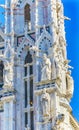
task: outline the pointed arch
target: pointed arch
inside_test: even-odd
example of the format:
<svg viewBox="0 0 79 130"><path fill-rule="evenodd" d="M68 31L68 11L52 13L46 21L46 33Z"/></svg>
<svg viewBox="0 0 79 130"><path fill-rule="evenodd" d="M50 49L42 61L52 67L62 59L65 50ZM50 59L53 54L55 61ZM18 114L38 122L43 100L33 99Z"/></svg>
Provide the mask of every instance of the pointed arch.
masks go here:
<svg viewBox="0 0 79 130"><path fill-rule="evenodd" d="M24 39L20 45L18 46L17 51L17 55L20 56L21 56L21 54L23 50L25 47L29 47L29 48L35 45L34 41L28 36L26 37L28 38L24 38Z"/></svg>
<svg viewBox="0 0 79 130"><path fill-rule="evenodd" d="M46 53L48 53L49 48L52 47L53 40L52 39L51 35L47 32L45 28L44 28L42 33L41 36L40 36L35 44L37 45L40 50Z"/></svg>
<svg viewBox="0 0 79 130"><path fill-rule="evenodd" d="M27 31L31 30L31 18L30 9L30 5L28 4L26 4L24 8L24 17L25 25L27 25Z"/></svg>
<svg viewBox="0 0 79 130"><path fill-rule="evenodd" d="M31 7L32 1L33 0L22 0L21 4L20 5L21 8L24 8L26 4L29 4Z"/></svg>
<svg viewBox="0 0 79 130"><path fill-rule="evenodd" d="M26 4L24 8L24 12L25 22L31 21L30 20L30 5L28 4Z"/></svg>
<svg viewBox="0 0 79 130"><path fill-rule="evenodd" d="M30 63L32 63L32 56L29 51L28 52L25 58L25 64Z"/></svg>

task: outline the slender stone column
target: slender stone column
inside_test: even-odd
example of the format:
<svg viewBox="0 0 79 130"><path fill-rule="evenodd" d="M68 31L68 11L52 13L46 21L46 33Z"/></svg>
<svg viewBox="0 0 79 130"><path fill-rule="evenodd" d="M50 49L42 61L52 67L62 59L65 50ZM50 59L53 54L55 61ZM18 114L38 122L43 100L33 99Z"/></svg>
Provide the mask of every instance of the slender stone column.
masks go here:
<svg viewBox="0 0 79 130"><path fill-rule="evenodd" d="M14 101L11 101L9 106L10 112L9 111L10 115L9 113L10 117L10 121L8 122L10 122L9 127L10 130L14 130L15 125L14 116Z"/></svg>
<svg viewBox="0 0 79 130"><path fill-rule="evenodd" d="M5 33L10 33L10 14L9 16L10 10L10 0L5 0L5 4L7 9L4 10L6 10L5 13L5 25L6 29L5 27Z"/></svg>
<svg viewBox="0 0 79 130"><path fill-rule="evenodd" d="M57 39L57 33L56 35L57 25L57 18L56 5L56 0L52 1L54 0L50 0L49 13L50 13L49 17L50 15L50 20L51 26L50 31L51 29L51 33L53 36L53 40L52 38L53 42L54 43L55 43Z"/></svg>
<svg viewBox="0 0 79 130"><path fill-rule="evenodd" d="M10 19L11 21L10 14L10 0L5 0L5 7L6 5L5 12L5 34L9 34L10 32L10 31L11 27L10 29L11 25L10 27L11 24ZM10 37L6 35L5 38L5 49L7 46L7 41Z"/></svg>
<svg viewBox="0 0 79 130"><path fill-rule="evenodd" d="M4 126L3 130L15 130L15 117L14 112L15 114L14 105L15 105L14 102L14 97L11 96L10 98L10 96L6 98L5 97L2 99L4 103L4 124L3 128Z"/></svg>
<svg viewBox="0 0 79 130"><path fill-rule="evenodd" d="M9 104L10 103L6 102L4 104L4 130L9 130Z"/></svg>

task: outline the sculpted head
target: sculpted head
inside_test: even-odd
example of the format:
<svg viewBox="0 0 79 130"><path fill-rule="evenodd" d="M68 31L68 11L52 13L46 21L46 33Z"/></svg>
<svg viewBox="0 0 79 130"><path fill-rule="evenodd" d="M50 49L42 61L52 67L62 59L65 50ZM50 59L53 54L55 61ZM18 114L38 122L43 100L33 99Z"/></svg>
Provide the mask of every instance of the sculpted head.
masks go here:
<svg viewBox="0 0 79 130"><path fill-rule="evenodd" d="M46 88L44 88L43 91L43 93L46 93Z"/></svg>
<svg viewBox="0 0 79 130"><path fill-rule="evenodd" d="M46 60L47 59L47 55L45 54L43 54L43 59Z"/></svg>

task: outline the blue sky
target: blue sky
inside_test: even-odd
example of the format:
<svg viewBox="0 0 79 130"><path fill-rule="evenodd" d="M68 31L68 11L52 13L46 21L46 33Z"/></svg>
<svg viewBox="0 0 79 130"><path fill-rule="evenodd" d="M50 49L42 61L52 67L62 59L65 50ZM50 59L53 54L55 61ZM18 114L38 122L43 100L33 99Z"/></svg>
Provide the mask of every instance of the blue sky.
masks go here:
<svg viewBox="0 0 79 130"><path fill-rule="evenodd" d="M71 61L70 65L74 67L73 71L72 69L72 74L74 81L74 93L73 97L71 101L71 105L73 109L73 114L75 118L76 116L76 118L79 122L79 1L77 0L62 0L64 4L64 8L65 16L67 16L71 18L71 21L66 21L65 23L66 33L67 45L67 49L68 59L72 60Z"/></svg>
<svg viewBox="0 0 79 130"><path fill-rule="evenodd" d="M74 81L74 94L70 104L71 104L73 110L72 112L75 118L79 121L79 0L62 0L62 1L64 5L64 10L65 16L69 16L67 17L71 18L71 21L66 21L65 24L66 31L67 47L68 55L68 59L72 61L71 62L70 65L74 67L73 71L72 69L72 74ZM4 10L0 8L0 23L4 21L2 14L1 16L1 11L2 11ZM0 4L4 3L4 0L0 0Z"/></svg>

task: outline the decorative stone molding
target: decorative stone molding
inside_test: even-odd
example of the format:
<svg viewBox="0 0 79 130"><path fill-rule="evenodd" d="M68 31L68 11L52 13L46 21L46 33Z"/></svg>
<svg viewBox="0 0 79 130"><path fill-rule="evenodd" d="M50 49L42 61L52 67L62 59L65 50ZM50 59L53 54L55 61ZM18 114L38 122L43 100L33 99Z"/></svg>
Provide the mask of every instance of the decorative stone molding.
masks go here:
<svg viewBox="0 0 79 130"><path fill-rule="evenodd" d="M56 80L56 79L52 80L48 80L37 82L35 82L35 85L37 86L46 85L44 84L49 84L53 83L54 84Z"/></svg>
<svg viewBox="0 0 79 130"><path fill-rule="evenodd" d="M14 86L11 85L13 84L5 84L3 87L5 92L6 91L13 91L14 90Z"/></svg>
<svg viewBox="0 0 79 130"><path fill-rule="evenodd" d="M47 93L51 93L55 91L56 88L44 88L39 90L35 90L34 94L35 92L35 95L40 95L44 92L42 91L44 90L42 89L46 89Z"/></svg>
<svg viewBox="0 0 79 130"><path fill-rule="evenodd" d="M31 5L32 4L32 0L21 0L21 2L18 1L20 0L18 0L17 5L21 6L19 7L21 8L25 8L23 7L27 4Z"/></svg>
<svg viewBox="0 0 79 130"><path fill-rule="evenodd" d="M39 37L35 44L35 46L36 44L39 48L40 44L45 37L50 40L50 43L52 43L52 38L50 34L46 31L45 26L43 30L43 31Z"/></svg>
<svg viewBox="0 0 79 130"><path fill-rule="evenodd" d="M72 109L69 104L68 100L66 98L62 97L61 99L60 97L60 105L66 108L67 108L67 109L70 113L72 110Z"/></svg>
<svg viewBox="0 0 79 130"><path fill-rule="evenodd" d="M79 130L79 124L78 123L70 113L69 117L70 115L70 125L71 123L74 128L74 130Z"/></svg>
<svg viewBox="0 0 79 130"><path fill-rule="evenodd" d="M10 95L11 96L15 95L16 91L14 88L14 87L10 88L3 88L2 95L3 97L7 96L6 97Z"/></svg>
<svg viewBox="0 0 79 130"><path fill-rule="evenodd" d="M61 93L60 89L56 83L54 82L49 82L51 83L47 82L47 85L44 81L43 83L41 82L37 84L35 84L36 88L35 92L34 90L35 95L37 95L37 96L42 94L44 88L46 88L46 91L51 94L52 93L57 91L57 94L60 95L61 95Z"/></svg>
<svg viewBox="0 0 79 130"><path fill-rule="evenodd" d="M68 99L72 97L73 91L73 81L69 75L67 75L67 72L70 68L69 63L66 56L66 44L64 26L63 4L62 4L61 0L47 0L47 2L44 0L6 0L6 7L10 7L12 14L10 20L9 10L6 11L5 35L0 31L1 36L5 41L5 50L4 57L0 55L0 60L3 59L5 71L6 78L8 80L6 84L4 79L4 85L0 91L0 110L4 108L4 112L0 114L0 120L1 130L5 129L6 130L16 130L14 129L31 130L32 128L32 121L34 115L34 130L60 130L69 129L79 130L79 126L74 119L70 114L72 110L69 104L69 100ZM27 31L27 26L25 26L25 22L24 17L28 17L28 13L25 16L24 9L27 3L30 5L30 19L27 20L31 20L31 30ZM25 57L28 52L29 51L32 56L33 60L31 64L27 62L24 66ZM44 53L47 54L48 62L50 62L49 68L47 68L43 71L45 66L49 64L47 63L42 65L42 61L46 62L42 58ZM9 32L10 25L6 23L10 23L11 20L11 32ZM15 56L14 48L18 52ZM10 37L11 42L6 40ZM51 79L48 75L48 73L51 74ZM43 73L43 76L41 76L41 69ZM1 42L0 48L3 46ZM44 76L46 72L46 78ZM17 33L16 35L13 30ZM68 121L70 117L70 122ZM15 26L13 27L14 22ZM34 32L31 31L34 29ZM11 56L8 54L11 53ZM9 62L6 64L5 62ZM32 74L33 71L33 76Z"/></svg>
<svg viewBox="0 0 79 130"><path fill-rule="evenodd" d="M23 50L26 46L30 48L31 47L35 45L34 41L27 35L28 36L24 38L24 39L17 49L17 56L20 56Z"/></svg>
<svg viewBox="0 0 79 130"><path fill-rule="evenodd" d="M6 102L15 101L15 96L8 96L6 97L2 97L1 100L3 103Z"/></svg>

